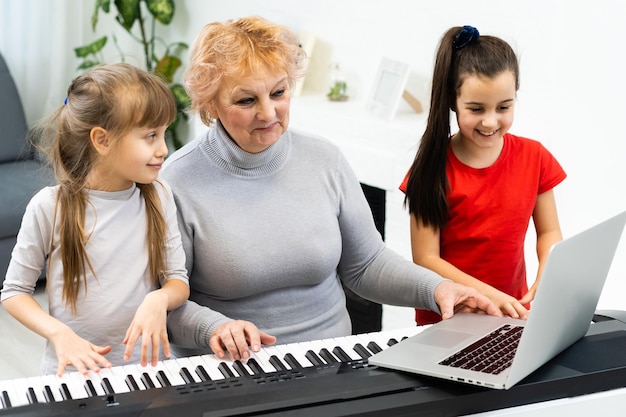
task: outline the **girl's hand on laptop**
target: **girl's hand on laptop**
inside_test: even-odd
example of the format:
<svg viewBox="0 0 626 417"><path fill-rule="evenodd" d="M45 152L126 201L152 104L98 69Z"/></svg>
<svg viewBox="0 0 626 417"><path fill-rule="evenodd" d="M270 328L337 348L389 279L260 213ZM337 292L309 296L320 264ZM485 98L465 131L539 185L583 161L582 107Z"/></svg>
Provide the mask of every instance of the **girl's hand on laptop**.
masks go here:
<svg viewBox="0 0 626 417"><path fill-rule="evenodd" d="M494 288L493 293L489 294L489 297L505 316L509 316L513 318L525 320L528 315L528 311L520 301L509 295Z"/></svg>
<svg viewBox="0 0 626 417"><path fill-rule="evenodd" d="M518 300L521 304L525 306L530 304L534 299L536 294L537 282L536 282L523 297L519 300Z"/></svg>

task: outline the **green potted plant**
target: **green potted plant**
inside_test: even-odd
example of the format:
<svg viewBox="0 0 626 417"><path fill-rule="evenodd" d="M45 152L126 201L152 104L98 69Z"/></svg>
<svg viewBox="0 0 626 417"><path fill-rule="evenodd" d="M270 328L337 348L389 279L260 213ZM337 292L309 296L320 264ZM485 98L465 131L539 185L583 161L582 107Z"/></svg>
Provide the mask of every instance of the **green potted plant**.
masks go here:
<svg viewBox="0 0 626 417"><path fill-rule="evenodd" d="M116 20L134 40L140 43L143 51L145 62L145 69L160 75L169 85L175 99L178 111L176 120L169 126L166 134L169 142L176 150L183 145L176 130L181 120L188 121L187 110L190 104L190 99L182 85L174 81L174 75L182 64L180 56L183 51L188 49L188 44L181 42L167 42L156 36L157 24L170 25L175 12L174 0L115 0L113 4L117 12ZM74 49L76 57L82 59L79 70L85 70L102 63L102 51L108 40L108 36L103 36L89 44ZM100 10L106 13L110 13L111 5L111 0L96 0L94 11L91 18L91 26L94 33L97 26ZM124 62L124 54L117 43L117 39L113 35L113 40Z"/></svg>

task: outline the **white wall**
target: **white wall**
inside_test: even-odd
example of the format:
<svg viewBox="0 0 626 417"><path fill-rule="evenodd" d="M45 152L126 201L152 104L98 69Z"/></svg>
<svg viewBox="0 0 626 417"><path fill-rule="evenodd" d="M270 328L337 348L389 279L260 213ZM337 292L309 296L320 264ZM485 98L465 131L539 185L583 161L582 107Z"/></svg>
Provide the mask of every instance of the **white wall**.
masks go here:
<svg viewBox="0 0 626 417"><path fill-rule="evenodd" d="M500 36L512 44L521 59L521 84L513 132L542 141L558 159L567 171L569 177L555 189L564 236L573 234L626 208L625 184L626 180L626 141L622 140L621 115L626 94L621 57L626 49L623 32L626 15L626 2L614 0L583 1L547 0L434 0L429 2L413 0L232 0L226 1L182 0L177 3L175 21L165 32L171 39L192 42L199 29L207 22L256 14L296 30L313 33L318 40L312 59L312 71L306 89L324 93L330 63L339 61L351 88L350 95L356 99L367 97L381 56L386 56L409 63L412 69L409 90L425 103L434 53L440 36L449 26L469 24L476 26L482 33ZM599 307L626 309L626 244L621 244ZM67 29L72 47L85 42L92 36L86 27L67 22L57 30ZM41 103L29 98L25 103L28 115L36 115L44 110ZM27 63L12 57L9 64L14 72L26 71ZM43 78L56 65L53 59L39 71ZM20 88L26 90L33 79L19 78ZM84 19L87 23L93 8L84 7ZM59 82L65 85L74 73ZM528 256L532 271L534 256ZM36 4L45 0L24 0ZM0 4L8 2L18 0L0 0ZM42 39L45 46L49 39Z"/></svg>
<svg viewBox="0 0 626 417"><path fill-rule="evenodd" d="M569 178L555 189L564 236L569 236L626 208L626 140L621 140L623 100L626 95L621 56L626 48L623 33L626 15L626 2L605 0L595 2L554 0L520 0L514 1L474 0L415 1L409 0L318 0L314 2L287 0L234 0L208 3L202 0L185 0L176 12L181 14L180 35L189 34L190 40L203 25L211 21L257 14L298 31L313 32L317 40L311 77L313 84L304 88L324 93L330 63L339 62L353 90L349 93L358 98L367 97L380 59L385 56L409 63L413 69L408 88L424 102L428 101L427 89L437 42L447 28L454 25L472 24L483 33L499 36L510 42L519 55L521 64L521 83L513 132L539 140L546 145L566 169ZM619 247L599 308L626 309L626 243ZM531 240L528 245L530 272L535 265L533 248Z"/></svg>

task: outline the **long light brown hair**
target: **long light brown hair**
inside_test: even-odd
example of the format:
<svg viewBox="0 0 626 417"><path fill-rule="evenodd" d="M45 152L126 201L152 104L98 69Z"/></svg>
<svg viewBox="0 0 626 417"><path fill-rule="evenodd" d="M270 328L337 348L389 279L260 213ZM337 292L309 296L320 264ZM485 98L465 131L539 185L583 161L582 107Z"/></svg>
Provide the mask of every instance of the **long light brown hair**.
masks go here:
<svg viewBox="0 0 626 417"><path fill-rule="evenodd" d="M47 119L38 124L35 130L53 168L59 187L55 212L55 225L58 225L60 250L63 269L63 301L70 306L75 314L77 298L82 286L86 286L86 274L88 269L96 276L86 250L86 245L90 237L90 231L85 230L85 215L89 202L87 192L87 178L99 157L90 139L90 132L95 126L107 130L114 143L133 128L169 125L174 120L176 113L175 101L167 85L156 75L127 64L120 63L97 67L88 73L74 79L67 91L65 102ZM165 266L165 250L166 226L158 194L154 184L137 184L145 201L147 213L147 234L150 276L157 282Z"/></svg>

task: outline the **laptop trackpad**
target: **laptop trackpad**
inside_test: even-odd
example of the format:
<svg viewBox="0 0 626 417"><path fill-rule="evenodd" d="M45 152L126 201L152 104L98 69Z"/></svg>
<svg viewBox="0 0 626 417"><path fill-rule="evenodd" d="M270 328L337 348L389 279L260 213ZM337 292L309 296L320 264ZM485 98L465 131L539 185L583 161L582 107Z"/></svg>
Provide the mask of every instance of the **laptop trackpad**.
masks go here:
<svg viewBox="0 0 626 417"><path fill-rule="evenodd" d="M417 343L441 347L451 347L468 339L476 335L459 331L440 329L432 329L432 331L428 332L428 337L418 337L416 341Z"/></svg>

